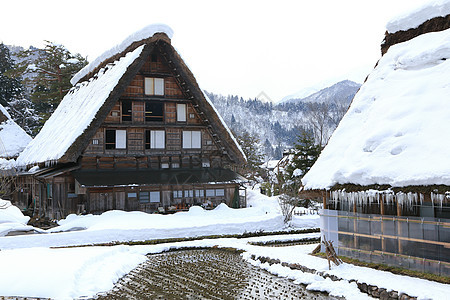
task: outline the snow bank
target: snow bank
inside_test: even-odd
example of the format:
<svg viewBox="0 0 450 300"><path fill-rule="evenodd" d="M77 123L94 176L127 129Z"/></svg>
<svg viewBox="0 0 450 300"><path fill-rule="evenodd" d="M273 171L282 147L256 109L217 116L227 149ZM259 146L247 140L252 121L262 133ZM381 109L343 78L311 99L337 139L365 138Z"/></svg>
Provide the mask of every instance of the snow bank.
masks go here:
<svg viewBox="0 0 450 300"><path fill-rule="evenodd" d="M0 199L0 237L5 235L12 231L29 231L34 228L26 225L30 218L23 215L19 208L11 204L11 202L6 200Z"/></svg>
<svg viewBox="0 0 450 300"><path fill-rule="evenodd" d="M389 21L386 26L387 31L390 33L394 33L398 31L405 31L412 28L416 28L420 25L426 21L436 17L443 17L450 14L450 0L431 0L426 3L407 12L405 12Z"/></svg>
<svg viewBox="0 0 450 300"><path fill-rule="evenodd" d="M73 143L88 127L94 118L96 114L129 66L138 58L142 51L144 46L140 47L129 53L126 56L102 69L97 74L97 78L81 83L74 87L69 92L63 99L37 136L33 139L17 159L17 164L21 166L42 162L53 161L61 158ZM65 123L65 127L60 125Z"/></svg>
<svg viewBox="0 0 450 300"><path fill-rule="evenodd" d="M106 51L78 72L71 80L72 86L79 82L79 80L91 72L96 68L103 62L109 58L126 50L126 48L134 42L140 41L151 37L157 33L164 33L171 39L173 35L173 30L168 26L164 24L151 24L134 33L129 36L119 44Z"/></svg>
<svg viewBox="0 0 450 300"><path fill-rule="evenodd" d="M205 210L198 206L191 207L188 212L179 212L171 215L151 214L141 212L109 211L99 215L88 215L84 216L70 215L65 219L58 221L59 226L55 228L50 229L49 232L69 231L74 229L101 230L117 229L124 230L161 229L191 228L195 227L218 226L234 224L239 224L245 228L247 224L257 226L258 223L271 222L279 224L275 226L280 229L283 225L278 211L273 200L265 204L255 195L250 193L253 197L252 203L259 203L253 207L238 209L231 209L226 204L222 204L213 210ZM248 225L249 230L254 229Z"/></svg>
<svg viewBox="0 0 450 300"><path fill-rule="evenodd" d="M37 248L0 251L0 264L2 268L0 275L0 295L7 296L36 297L59 299L72 299L85 296L90 297L94 296L97 292L110 290L118 280L137 266L146 260L145 255L125 246L117 246L113 247L95 247L60 249Z"/></svg>
<svg viewBox="0 0 450 300"><path fill-rule="evenodd" d="M302 180L307 189L326 189L337 183L350 183L363 185L378 184L389 184L393 186L424 185L437 184L450 185L450 158L448 154L449 140L444 138L450 136L450 128L446 122L450 113L448 102L450 95L450 87L448 80L450 73L450 30L421 35L409 41L392 46L380 60L377 66L356 95L349 109L315 164Z"/></svg>

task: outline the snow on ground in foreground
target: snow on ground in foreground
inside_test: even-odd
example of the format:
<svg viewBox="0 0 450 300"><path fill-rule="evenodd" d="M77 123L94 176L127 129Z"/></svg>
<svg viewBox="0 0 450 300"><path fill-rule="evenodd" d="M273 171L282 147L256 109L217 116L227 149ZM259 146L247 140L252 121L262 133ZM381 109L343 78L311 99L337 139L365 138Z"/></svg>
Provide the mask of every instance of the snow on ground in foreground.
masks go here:
<svg viewBox="0 0 450 300"><path fill-rule="evenodd" d="M276 275L289 278L300 284L306 284L308 289L318 291L325 291L335 296L342 296L348 299L364 299L369 297L358 290L355 283L349 283L350 278L385 288L389 291L393 289L423 299L445 299L448 292L448 285L436 283L420 279L397 275L386 272L344 264L329 271L327 261L324 259L307 255L315 248L317 244L286 247L265 247L249 245L247 239L229 238L140 246L85 247L79 248L54 249L44 248L32 248L0 251L0 264L2 268L0 275L0 295L51 297L59 299L68 299L80 297L93 297L96 293L110 290L117 280L146 260L145 254L154 253L185 247L232 247L244 250L243 259ZM299 270L292 270L279 264L270 265L250 259L252 255L269 257L279 259L283 262L299 263L307 267L333 274L345 280L334 282L314 274L306 273ZM24 270L38 270L39 276L32 271L24 273Z"/></svg>
<svg viewBox="0 0 450 300"><path fill-rule="evenodd" d="M312 269L328 272L328 264L326 260L308 255L317 245L311 245L284 247L266 247L251 245L248 242L295 240L320 236L318 233L257 237L243 239L231 238L209 239L184 242L139 246L88 247L55 249L50 246L89 244L103 242L122 241L237 233L262 230L272 231L284 229L276 197L270 198L248 190L248 203L252 206L245 209L232 210L224 206L220 206L214 211L205 211L195 208L188 212L165 216L136 213L110 212L102 216L70 217L61 222L60 230L69 230L84 226L86 230L18 236L0 237L0 296L47 297L58 299L68 299L82 297L91 297L98 293L110 290L119 279L146 260L146 254L155 253L183 247L232 247L244 250L243 258L250 262L275 274L293 279L298 283L306 284L308 289L328 292L332 295L345 297L349 299L363 299L367 296L359 292L354 283L349 283L348 280L354 279L391 290L398 290L419 298L444 299L449 286L427 281L345 264L334 268L329 273L347 280L333 282L316 275L290 269L277 264L271 266L250 259L252 255L269 257L290 263L298 263ZM317 215L309 216L295 216L293 223L301 227L317 227L319 219ZM113 216L118 217L115 224ZM25 223L23 216L18 216ZM139 229L140 224L146 228Z"/></svg>

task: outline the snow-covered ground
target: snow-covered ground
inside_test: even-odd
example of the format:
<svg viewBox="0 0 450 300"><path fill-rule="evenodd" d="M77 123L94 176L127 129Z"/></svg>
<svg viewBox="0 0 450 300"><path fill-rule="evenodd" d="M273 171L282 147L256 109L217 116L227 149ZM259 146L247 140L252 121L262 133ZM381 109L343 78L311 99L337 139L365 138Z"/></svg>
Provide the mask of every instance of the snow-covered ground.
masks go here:
<svg viewBox="0 0 450 300"><path fill-rule="evenodd" d="M64 248L50 248L57 246L82 245L104 242L155 239L155 238L188 237L217 234L230 234L263 230L268 231L285 230L276 197L267 197L253 191L249 191L248 202L250 207L242 209L231 209L223 205L212 211L205 211L199 208L193 208L189 211L166 216L132 212L111 211L99 216L71 216L61 221L59 226L42 234L0 237L0 295L5 296L40 297L48 297L56 299L67 299L92 296L99 292L110 290L120 278L146 260L146 254L157 253L175 248L190 247L232 247L244 250L243 258L250 262L275 274L293 279L298 283L306 284L309 290L326 291L335 296L343 296L349 299L363 299L368 297L357 290L356 284L347 280L354 279L391 290L397 290L421 298L443 299L450 288L446 285L345 264L334 268L328 272L346 280L333 282L320 276L290 269L277 264L270 266L251 259L252 255L269 257L290 263L297 263L319 271L328 271L328 265L326 260L308 255L317 245L307 245L284 247L266 247L251 245L250 242L294 240L305 238L318 237L318 234L295 234L247 238L243 239L231 238L204 239L182 242L140 246L124 246ZM0 218L3 225L12 224L26 226L27 219L13 205L5 209L0 209ZM295 216L291 226L297 229L302 228L317 227L319 222L318 215Z"/></svg>

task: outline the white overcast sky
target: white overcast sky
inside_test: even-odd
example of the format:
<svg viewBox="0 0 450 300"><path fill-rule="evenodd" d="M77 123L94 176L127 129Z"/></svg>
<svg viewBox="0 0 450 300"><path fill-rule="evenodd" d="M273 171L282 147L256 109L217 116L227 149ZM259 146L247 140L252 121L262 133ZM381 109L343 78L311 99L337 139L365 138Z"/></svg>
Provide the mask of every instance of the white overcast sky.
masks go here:
<svg viewBox="0 0 450 300"><path fill-rule="evenodd" d="M33 1L12 0L0 2L0 42L27 47L31 45L41 47L46 40L65 45L72 53L80 53L91 61L130 34L152 23L165 23L175 31L172 42L191 69L203 89L220 94L236 94L245 98L256 97L262 90L275 101L304 88L322 81L337 81L343 79L350 79L361 83L380 57L380 44L383 39L386 23L395 16L427 1L425 0L368 0L276 1L175 1L100 0L56 1L45 0Z"/></svg>

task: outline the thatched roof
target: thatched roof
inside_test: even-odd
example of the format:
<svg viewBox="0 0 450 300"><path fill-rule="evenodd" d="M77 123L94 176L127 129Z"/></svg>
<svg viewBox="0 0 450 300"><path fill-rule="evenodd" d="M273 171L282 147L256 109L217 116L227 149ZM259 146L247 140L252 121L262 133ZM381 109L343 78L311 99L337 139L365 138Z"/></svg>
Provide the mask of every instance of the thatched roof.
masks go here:
<svg viewBox="0 0 450 300"><path fill-rule="evenodd" d="M118 49L126 49L120 52L112 52L113 55L95 64L79 74L79 82L65 97L39 133L18 159L18 164L23 166L40 163L55 162L61 163L76 162L79 157L95 133L126 88L144 64L147 57L157 48L164 56L171 67L175 77L182 83L181 87L186 98L193 101L208 117L209 127L221 137L221 145L223 152L227 153L233 163L241 164L245 162L245 156L228 128L198 85L193 75L172 45L169 37L163 32L154 32L152 36L136 41L125 47L122 43Z"/></svg>
<svg viewBox="0 0 450 300"><path fill-rule="evenodd" d="M448 153L450 130L447 121L450 114L450 89L448 78L450 78L450 29L423 33L404 42L391 45L355 96L351 105L316 162L302 180L306 189L328 189L339 184L358 186L385 185L391 187L425 186L450 185L450 157ZM437 19L426 24L438 23L443 24ZM447 16L441 20L449 20ZM422 30L420 26L415 30Z"/></svg>

